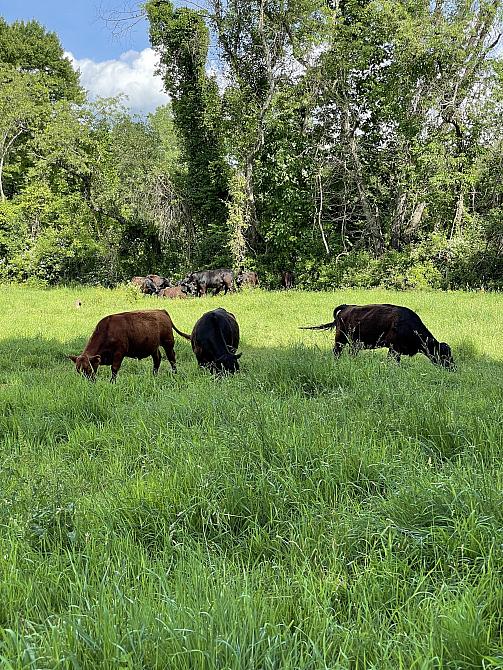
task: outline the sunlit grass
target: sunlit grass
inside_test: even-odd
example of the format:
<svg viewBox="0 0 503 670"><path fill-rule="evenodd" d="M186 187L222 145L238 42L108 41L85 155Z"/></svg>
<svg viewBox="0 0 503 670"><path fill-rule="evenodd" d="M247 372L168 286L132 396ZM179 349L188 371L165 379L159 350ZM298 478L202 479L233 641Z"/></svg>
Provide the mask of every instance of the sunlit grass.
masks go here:
<svg viewBox="0 0 503 670"><path fill-rule="evenodd" d="M503 315L503 297L498 294L366 291L254 293L179 301L140 297L131 290L0 288L0 479L2 502L0 509L0 668L13 668L309 669L331 668L503 668ZM179 374L173 376L164 357L158 378L151 375L151 361L124 360L116 385L109 384L109 368L101 369L96 385L78 377L66 355L80 353L98 320L107 314L132 309L165 307L180 330L189 331L200 314L220 305L235 313L241 328L242 373L218 380L197 368L189 343L174 335ZM414 308L436 337L451 344L458 368L454 374L434 367L425 357L404 358L400 367L387 360L385 350L332 359L332 333L301 331L298 326L329 322L336 304L390 302Z"/></svg>

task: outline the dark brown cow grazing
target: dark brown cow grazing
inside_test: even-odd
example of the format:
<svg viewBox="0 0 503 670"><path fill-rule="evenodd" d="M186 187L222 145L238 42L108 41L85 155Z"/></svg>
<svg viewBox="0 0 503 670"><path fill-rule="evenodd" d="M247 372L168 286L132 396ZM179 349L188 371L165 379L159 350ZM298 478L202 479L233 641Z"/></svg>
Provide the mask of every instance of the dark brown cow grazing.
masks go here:
<svg viewBox="0 0 503 670"><path fill-rule="evenodd" d="M293 288L294 282L294 275L292 272L288 271L282 271L281 274L281 283L282 287L286 289L290 289Z"/></svg>
<svg viewBox="0 0 503 670"><path fill-rule="evenodd" d="M164 310L141 311L124 312L107 316L99 321L84 350L80 356L72 356L68 357L75 363L77 371L93 381L96 377L100 365L110 365L112 372L111 381L114 383L124 357L141 359L151 356L154 364L153 373L157 374L161 362L160 345L164 348L168 359L174 372L176 372L176 363L174 347L173 329L183 337L190 339L188 335L178 330L174 325L168 313Z"/></svg>
<svg viewBox="0 0 503 670"><path fill-rule="evenodd" d="M183 291L180 285L172 287L163 289L159 291L158 296L161 297L173 299L177 298L182 299L187 297L186 293Z"/></svg>
<svg viewBox="0 0 503 670"><path fill-rule="evenodd" d="M454 363L450 347L446 343L438 341L425 326L418 315L409 308L387 304L376 304L367 306L341 305L334 309L334 322L312 327L305 327L306 329L321 330L336 328L334 347L334 355L338 357L346 344L350 344L354 353L363 348L373 349L387 346L389 355L399 363L401 355L413 356L418 353L423 353L435 364L448 368L454 368Z"/></svg>
<svg viewBox="0 0 503 670"><path fill-rule="evenodd" d="M238 360L242 354L236 354L239 343L239 327L234 315L221 308L206 313L196 322L190 338L193 350L199 365L207 368L214 372L237 372L239 368Z"/></svg>

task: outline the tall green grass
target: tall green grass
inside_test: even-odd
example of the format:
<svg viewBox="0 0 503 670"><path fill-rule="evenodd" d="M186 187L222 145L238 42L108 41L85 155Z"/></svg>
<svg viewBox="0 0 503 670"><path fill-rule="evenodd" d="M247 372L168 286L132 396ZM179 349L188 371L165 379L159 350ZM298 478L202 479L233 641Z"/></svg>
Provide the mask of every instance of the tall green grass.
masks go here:
<svg viewBox="0 0 503 670"><path fill-rule="evenodd" d="M33 289L0 286L0 668L135 669L358 669L503 668L503 296L495 294L403 293L376 291L249 293L181 301L139 297L130 289ZM198 369L189 344L175 335L179 374L173 375L164 359L157 379L151 375L151 361L124 360L116 385L109 384L109 368L101 369L96 385L78 377L66 355L80 352L100 317L120 310L165 307L178 327L188 332L201 313L222 305L236 314L241 327L242 373L219 380ZM421 355L394 365L382 350L332 359L330 333L301 331L298 326L330 321L333 308L340 303L394 302L414 308L435 335L451 344L459 368L454 374L437 368Z"/></svg>

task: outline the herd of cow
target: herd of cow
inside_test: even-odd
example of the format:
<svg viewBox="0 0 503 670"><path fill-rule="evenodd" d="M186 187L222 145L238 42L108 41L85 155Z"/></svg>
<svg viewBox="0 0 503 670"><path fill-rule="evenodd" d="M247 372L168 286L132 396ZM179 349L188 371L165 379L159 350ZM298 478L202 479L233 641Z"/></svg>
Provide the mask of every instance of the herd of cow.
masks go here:
<svg viewBox="0 0 503 670"><path fill-rule="evenodd" d="M206 270L189 273L184 279L173 283L167 278L156 274L151 274L144 277L136 276L132 278L131 283L139 288L142 293L149 295L156 295L163 298L185 298L189 296L203 296L211 289L215 296L223 290L225 295L228 291L233 291L235 287L239 289L245 287L255 287L259 284L257 272L253 271L246 271L242 267L237 274L234 282L234 272L230 269L222 268L214 270ZM281 286L287 290L293 287L294 277L291 271L283 271L280 276Z"/></svg>
<svg viewBox="0 0 503 670"><path fill-rule="evenodd" d="M163 309L125 312L107 316L99 321L84 350L79 356L70 356L78 372L94 381L100 365L111 366L112 376L110 381L114 382L125 357L141 359L151 356L153 360L153 373L157 374L161 361L160 346L164 349L172 368L176 372L173 331L190 341L199 366L206 368L215 373L239 371L239 356L237 352L240 336L238 323L234 315L221 308L204 313L194 326L190 335L178 330L168 313ZM450 346L436 339L426 327L416 313L408 308L386 304L360 306L343 304L335 308L332 322L316 326L307 326L303 329L320 330L335 329L334 355L338 357L347 344L355 354L360 349L388 348L389 356L399 362L402 355L412 356L418 353L426 355L433 363L449 369L455 368Z"/></svg>

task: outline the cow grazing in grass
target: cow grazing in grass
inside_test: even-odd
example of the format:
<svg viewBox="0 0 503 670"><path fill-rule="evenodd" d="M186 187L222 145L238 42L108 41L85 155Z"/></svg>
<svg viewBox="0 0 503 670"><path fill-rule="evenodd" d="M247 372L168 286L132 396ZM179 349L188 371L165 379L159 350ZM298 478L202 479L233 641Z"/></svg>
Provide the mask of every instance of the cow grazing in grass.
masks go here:
<svg viewBox="0 0 503 670"><path fill-rule="evenodd" d="M339 356L345 344L350 344L355 353L362 348L372 349L386 347L390 356L399 362L402 355L412 356L418 353L423 353L435 364L448 368L454 368L454 362L449 344L438 341L425 326L418 315L409 308L387 304L376 304L361 306L344 304L335 308L333 322L306 328L314 330L336 329L335 340L333 349L335 356Z"/></svg>
<svg viewBox="0 0 503 670"><path fill-rule="evenodd" d="M192 292L199 297L207 294L207 290L213 289L213 295L217 294L223 289L225 294L233 289L233 274L232 270L226 269L219 269L215 270L204 270L190 273L182 282L182 285L185 286Z"/></svg>
<svg viewBox="0 0 503 670"><path fill-rule="evenodd" d="M168 313L164 310L150 310L126 312L110 315L105 317L99 321L84 350L80 356L72 356L68 357L75 363L77 371L91 380L95 380L100 365L110 365L112 373L111 379L114 383L124 357L141 359L151 356L154 364L153 373L157 374L161 362L160 345L165 351L168 359L174 372L176 372L176 362L174 350L173 329L183 337L190 339L188 335L178 330L174 325Z"/></svg>
<svg viewBox="0 0 503 670"><path fill-rule="evenodd" d="M252 271L245 271L242 267L236 279L236 285L239 289L245 286L255 287L258 286L258 276L256 272Z"/></svg>
<svg viewBox="0 0 503 670"><path fill-rule="evenodd" d="M214 372L237 372L239 368L238 360L242 354L236 354L239 343L239 327L234 315L222 308L218 308L204 314L195 324L190 338L193 350L199 365L207 368Z"/></svg>
<svg viewBox="0 0 503 670"><path fill-rule="evenodd" d="M167 298L174 299L176 298L183 299L187 297L187 295L182 289L181 285L175 285L177 286L161 289L157 295L162 298Z"/></svg>

